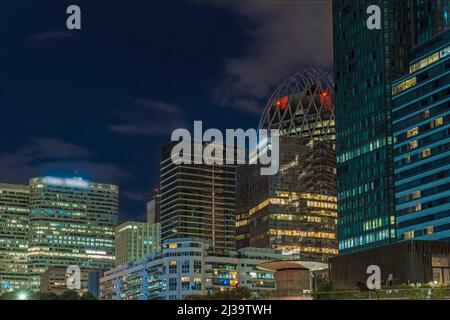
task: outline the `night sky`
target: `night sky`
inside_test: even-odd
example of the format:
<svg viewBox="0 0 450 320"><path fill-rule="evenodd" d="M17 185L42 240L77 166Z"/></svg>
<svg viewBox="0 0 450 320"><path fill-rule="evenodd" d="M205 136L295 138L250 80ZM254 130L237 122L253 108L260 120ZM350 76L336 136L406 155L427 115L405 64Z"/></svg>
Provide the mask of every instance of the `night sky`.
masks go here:
<svg viewBox="0 0 450 320"><path fill-rule="evenodd" d="M120 188L120 219L144 220L145 204L153 188L159 184L159 152L161 145L169 142L172 130L176 128L191 128L194 120L203 120L203 128L249 128L258 126L260 113L271 93L281 81L305 66L315 65L331 70L332 48L331 3L327 1L244 2L120 1L31 1L3 0L0 9L1 60L0 77L1 124L0 129L0 182L25 184L31 177L44 175L73 176L75 172L92 181L117 184ZM72 32L66 28L66 9L69 4L78 4L82 11L82 30Z"/></svg>

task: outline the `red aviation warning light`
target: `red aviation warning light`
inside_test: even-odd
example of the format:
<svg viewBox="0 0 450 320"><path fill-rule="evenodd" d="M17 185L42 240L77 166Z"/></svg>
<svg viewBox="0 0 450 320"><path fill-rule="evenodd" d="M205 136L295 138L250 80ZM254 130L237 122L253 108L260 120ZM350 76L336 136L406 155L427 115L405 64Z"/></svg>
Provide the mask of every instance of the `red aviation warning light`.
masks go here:
<svg viewBox="0 0 450 320"><path fill-rule="evenodd" d="M328 92L324 92L320 94L320 102L322 106L323 104L324 109L330 109L332 106L332 99Z"/></svg>
<svg viewBox="0 0 450 320"><path fill-rule="evenodd" d="M281 110L285 110L287 106L288 102L289 101L288 96L286 96L282 98L278 100L277 100L275 104L277 108L280 108Z"/></svg>

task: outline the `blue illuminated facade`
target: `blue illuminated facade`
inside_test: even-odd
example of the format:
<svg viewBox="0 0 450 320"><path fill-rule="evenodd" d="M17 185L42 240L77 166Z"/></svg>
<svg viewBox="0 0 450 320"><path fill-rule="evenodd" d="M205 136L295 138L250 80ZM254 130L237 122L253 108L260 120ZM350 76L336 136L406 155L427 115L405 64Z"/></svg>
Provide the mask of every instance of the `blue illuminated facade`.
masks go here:
<svg viewBox="0 0 450 320"><path fill-rule="evenodd" d="M447 31L414 49L411 54L410 73L394 82L392 86L394 146L394 161L396 214L397 236L398 240L418 239L423 240L450 240L450 32Z"/></svg>

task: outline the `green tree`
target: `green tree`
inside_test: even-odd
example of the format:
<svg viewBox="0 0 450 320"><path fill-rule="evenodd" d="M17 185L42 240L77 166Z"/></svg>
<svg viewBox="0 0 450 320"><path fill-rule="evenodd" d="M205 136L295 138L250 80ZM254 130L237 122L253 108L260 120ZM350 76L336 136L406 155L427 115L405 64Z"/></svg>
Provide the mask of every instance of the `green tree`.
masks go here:
<svg viewBox="0 0 450 320"><path fill-rule="evenodd" d="M59 296L59 300L80 300L80 296L76 291L72 290L67 290Z"/></svg>
<svg viewBox="0 0 450 320"><path fill-rule="evenodd" d="M89 292L85 292L81 297L81 300L97 300L97 298Z"/></svg>

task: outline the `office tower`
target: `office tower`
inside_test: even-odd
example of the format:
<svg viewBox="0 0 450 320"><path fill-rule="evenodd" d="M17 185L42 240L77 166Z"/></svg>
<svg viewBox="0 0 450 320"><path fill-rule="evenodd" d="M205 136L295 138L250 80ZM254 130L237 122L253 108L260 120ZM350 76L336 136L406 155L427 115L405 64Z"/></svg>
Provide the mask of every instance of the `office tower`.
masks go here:
<svg viewBox="0 0 450 320"><path fill-rule="evenodd" d="M395 142L394 147L397 229L397 236L399 240L450 240L450 87L450 31L446 31L411 51L410 73L393 82L393 123Z"/></svg>
<svg viewBox="0 0 450 320"><path fill-rule="evenodd" d="M28 268L31 278L33 288L38 287L41 274L51 267L67 267L74 264L82 269L94 269L103 270L114 266L115 252L115 228L117 224L118 206L118 187L106 184L92 183L79 178L65 179L50 177L38 177L30 180L30 233L28 253L29 264Z"/></svg>
<svg viewBox="0 0 450 320"><path fill-rule="evenodd" d="M29 217L29 191L28 186L7 184L0 184L0 292L8 290L16 290L28 287L27 270L28 229Z"/></svg>
<svg viewBox="0 0 450 320"><path fill-rule="evenodd" d="M394 176L391 93L390 83L405 73L407 69L410 36L408 14L410 7L407 0L391 1L373 0L333 0L334 42L334 64L336 96L337 176L339 253L353 252L393 242L396 238L395 227ZM382 30L368 30L366 23L368 17L367 8L372 5L379 5L382 13Z"/></svg>
<svg viewBox="0 0 450 320"><path fill-rule="evenodd" d="M147 203L147 222L150 223L160 223L160 213L161 207L160 209L161 203L161 196L159 188L155 188L153 196L152 194L151 200Z"/></svg>
<svg viewBox="0 0 450 320"><path fill-rule="evenodd" d="M184 164L176 165L170 157L174 143L162 147L161 172L160 180L161 186L161 226L162 240L174 238L198 238L210 241L212 250L219 252L235 249L235 166L226 164L220 165L194 164L194 152L185 155L192 158L192 164ZM193 143L201 148L201 144Z"/></svg>
<svg viewBox="0 0 450 320"><path fill-rule="evenodd" d="M126 263L128 264L141 259L146 255L159 253L161 250L161 235L160 224L143 222L125 222L116 227L116 266Z"/></svg>
<svg viewBox="0 0 450 320"><path fill-rule="evenodd" d="M300 260L323 262L329 257L337 254L336 225L337 214L334 112L333 97L334 93L332 77L324 71L317 68L308 68L291 76L276 89L261 117L260 128L280 129L279 156L279 172L271 176L261 176L259 165L240 165L237 170L237 229L236 233L237 247L242 248L247 246L278 249L287 254L298 255Z"/></svg>
<svg viewBox="0 0 450 320"><path fill-rule="evenodd" d="M450 0L410 0L411 8L411 14L412 22L411 26L412 42L413 47L421 45L433 38L436 35L448 29L450 25Z"/></svg>

